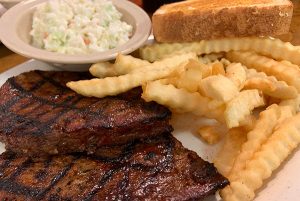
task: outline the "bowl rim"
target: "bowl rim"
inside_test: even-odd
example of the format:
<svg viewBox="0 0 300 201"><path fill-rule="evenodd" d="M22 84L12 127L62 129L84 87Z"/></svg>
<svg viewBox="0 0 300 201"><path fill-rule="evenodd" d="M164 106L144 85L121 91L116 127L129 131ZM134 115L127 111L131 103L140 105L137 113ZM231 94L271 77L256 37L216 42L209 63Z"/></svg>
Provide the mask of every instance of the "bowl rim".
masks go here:
<svg viewBox="0 0 300 201"><path fill-rule="evenodd" d="M117 47L113 49L101 52L94 53L88 54L79 54L71 55L53 52L37 48L21 40L17 33L17 25L22 15L29 11L28 10L42 3L49 1L50 0L27 0L21 2L4 13L0 19L0 27L7 27L0 30L0 39L4 45L13 51L23 56L51 63L66 64L85 64L92 63L114 59L118 53L127 54L132 52L142 46L147 40L151 32L151 22L150 18L146 12L132 2L125 0L112 0L113 4L118 8L126 10L135 20L136 29L132 37L124 44Z"/></svg>

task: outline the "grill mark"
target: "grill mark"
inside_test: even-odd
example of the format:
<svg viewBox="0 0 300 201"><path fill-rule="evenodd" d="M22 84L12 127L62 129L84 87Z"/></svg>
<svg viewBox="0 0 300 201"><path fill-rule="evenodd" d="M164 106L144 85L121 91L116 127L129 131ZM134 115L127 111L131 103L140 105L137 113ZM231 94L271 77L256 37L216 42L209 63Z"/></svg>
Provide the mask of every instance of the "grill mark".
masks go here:
<svg viewBox="0 0 300 201"><path fill-rule="evenodd" d="M34 132L30 134L34 135L38 135L39 136L45 134L43 133L48 133L49 130L52 129L51 126L57 119L59 117L63 115L68 112L70 111L68 110L61 110L60 112L47 122L39 125L37 128L39 128Z"/></svg>
<svg viewBox="0 0 300 201"><path fill-rule="evenodd" d="M159 167L148 166L140 164L134 165L129 164L125 163L122 167L122 163L117 162L115 166L106 172L99 182L98 181L98 185L93 188L83 200L84 201L91 201L96 194L111 180L116 173L124 168L139 168L139 170L144 171L150 171L155 174L156 174L164 169L168 169L172 168L173 152L175 143L174 142L171 138L170 136L165 136L165 141L164 143L166 147L166 159L162 163L157 166ZM137 141L127 148L129 153L132 152L133 154L134 149L138 142ZM121 159L121 161L126 161L125 157L129 158L128 159L132 156L128 154ZM124 177L126 177L126 173L125 175L124 173ZM122 179L126 181L126 178Z"/></svg>
<svg viewBox="0 0 300 201"><path fill-rule="evenodd" d="M35 177L34 175L35 179L40 180L38 181L43 181L47 175L48 171L47 173L47 167L48 169L53 159L53 156L49 157L44 163L44 168L43 170L39 170L35 175Z"/></svg>
<svg viewBox="0 0 300 201"><path fill-rule="evenodd" d="M35 71L35 73L36 73L41 77L42 77L43 80L46 81L50 83L56 87L61 91L65 90L67 87L64 85L60 85L62 84L56 81L51 77L46 76L40 71Z"/></svg>
<svg viewBox="0 0 300 201"><path fill-rule="evenodd" d="M16 170L17 171L13 172L9 179L11 181L15 180L15 179L33 164L31 160L32 159L28 159L22 163Z"/></svg>
<svg viewBox="0 0 300 201"><path fill-rule="evenodd" d="M0 167L0 177L3 176L4 172L15 159L15 154L13 153L9 153L9 156L5 157L5 161Z"/></svg>
<svg viewBox="0 0 300 201"><path fill-rule="evenodd" d="M115 166L114 166L104 174L98 183L98 185L93 188L82 201L89 201L93 199L93 198L99 191L101 189L106 185L106 183L110 181L114 174L115 174L122 169L122 163L120 163L120 162L130 158L132 156L134 149L139 141L135 140L137 141L133 142L126 147L123 154L115 159L111 160L102 158L97 158L99 159L103 162L111 162L115 163Z"/></svg>
<svg viewBox="0 0 300 201"><path fill-rule="evenodd" d="M6 134L8 134L12 132L12 128L13 129L19 130L21 126L25 125L26 123L27 127L26 130L23 130L22 135L24 135L28 133L25 131L30 131L33 135L34 131L31 131L31 130L35 128L39 128L41 125L41 123L37 120L33 119L29 119L20 115L15 114L11 112L5 115L9 118L11 119L8 124L4 125L2 129L2 131ZM19 122L20 122L17 127L16 124ZM14 125L14 128L11 126Z"/></svg>
<svg viewBox="0 0 300 201"><path fill-rule="evenodd" d="M14 103L18 103L16 102L22 99L21 98L20 96L13 96L8 102L0 106L0 107L1 112L10 111L8 110L16 104Z"/></svg>
<svg viewBox="0 0 300 201"><path fill-rule="evenodd" d="M43 104L48 104L55 107L65 107L75 109L77 108L72 107L69 105L64 104L63 102L61 103L55 103L51 101L35 96L32 92L32 91L24 89L24 88L17 83L16 83L14 79L10 79L9 82L12 87L17 89L21 94L18 94L23 97L28 97L28 94L30 94L33 99L37 101L42 103Z"/></svg>
<svg viewBox="0 0 300 201"><path fill-rule="evenodd" d="M96 186L94 186L92 190L86 195L86 197L81 200L84 201L91 201L96 194L100 191L99 190L103 188L108 181L110 181L114 174L115 174L123 168L119 166L119 165L114 167L113 167L104 174Z"/></svg>
<svg viewBox="0 0 300 201"><path fill-rule="evenodd" d="M60 107L68 109L73 109L82 112L87 112L91 114L98 115L102 115L102 113L90 111L88 108L80 108L75 107L72 105L68 105L68 104L64 102L60 103L55 103L51 101L35 96L32 92L27 90L22 87L17 83L16 83L14 79L8 79L9 83L12 87L17 89L20 93L18 98L23 97L28 97L29 93L31 97L31 98L38 102L39 102L42 104L47 104L54 107ZM5 108L9 108L6 105L5 103ZM83 98L82 96L81 98Z"/></svg>
<svg viewBox="0 0 300 201"><path fill-rule="evenodd" d="M30 106L31 105L35 104L35 102L33 102L30 100L29 99L27 103L20 106L19 110L23 110ZM37 106L33 108L33 110L41 105L37 104Z"/></svg>
<svg viewBox="0 0 300 201"><path fill-rule="evenodd" d="M37 90L43 86L46 82L46 80L42 80L38 82L33 85L34 86L27 91L33 92Z"/></svg>
<svg viewBox="0 0 300 201"><path fill-rule="evenodd" d="M72 97L73 96L69 96L70 98L66 101L61 102L63 103L55 103L45 99L35 96L32 92L25 89L17 83L16 82L14 79L9 79L9 82L11 86L17 89L21 93L20 96L25 97L27 97L29 92L30 94L31 92L31 97L42 104L47 104L54 107L55 108L61 107L64 108L69 111L73 109L83 114L101 115L105 118L103 112L107 108L108 102L106 106L107 107L102 107L102 109L97 111L98 112L91 111L90 108L93 104L84 108L79 108L72 106L75 104L71 105L67 103L71 102L74 98L75 99L76 96ZM116 96L115 99L126 100L124 98ZM157 116L152 119L155 120L163 118L164 117L159 117ZM74 101L80 101L83 97L79 96L81 97ZM112 128L108 126L107 129ZM45 125L46 127L50 125ZM66 89L66 91L68 90L70 89ZM95 104L98 102L94 103ZM45 112L44 115L46 114Z"/></svg>
<svg viewBox="0 0 300 201"><path fill-rule="evenodd" d="M54 109L61 107L62 106L54 106L52 109L52 110L41 112L43 113L38 114L36 118L38 118L49 113ZM70 102L71 102L74 97L75 96L69 96L65 99L67 100L65 100L60 104L66 104ZM68 108L68 112L69 111L73 109Z"/></svg>
<svg viewBox="0 0 300 201"><path fill-rule="evenodd" d="M132 165L125 161L131 158L135 148L137 144L142 143L137 140L126 147L124 153L118 160L114 161L109 161L114 163L113 167L110 170L106 171L99 181L97 185L93 187L89 193L85 197L82 201L88 201L92 200L97 193L106 186L107 183L113 179L114 175L120 171L125 170L123 178L119 183L119 190L125 191L129 181L129 174L127 171L132 168L135 169L137 168L142 171L150 171L153 173L157 173L160 171L167 169L172 168L173 153L175 145L175 143L171 137L172 136L165 135L163 140L158 142L165 147L163 152L165 157L165 159L162 163L158 164L158 168L153 168L153 166L148 166L140 164L134 164ZM49 186L43 189L37 188L26 187L15 182L11 179L0 182L0 188L13 193L17 194L21 194L28 197L34 197L38 200L42 200L46 195L60 180L64 178L71 169L75 162L81 156L75 156L72 162L65 166L66 167L55 176L53 178ZM19 167L12 177L13 179L17 176L27 167L29 162L27 160ZM45 168L50 167L53 158L49 158L44 164ZM152 140L144 142L145 144L152 143ZM155 169L155 171L151 171L151 169ZM101 159L97 158L97 160L103 160Z"/></svg>
<svg viewBox="0 0 300 201"><path fill-rule="evenodd" d="M118 187L120 191L120 193L118 194L124 195L125 198L122 199L129 200L130 200L130 198L127 192L126 191L129 184L129 171L127 168L125 173L124 171L124 178L119 182Z"/></svg>
<svg viewBox="0 0 300 201"><path fill-rule="evenodd" d="M164 170L168 171L169 170L173 168L172 165L173 160L174 156L173 152L174 150L175 144L171 137L169 136L164 136L165 140L164 138L165 141L163 146L165 147L164 152L165 158L161 163L154 165L150 166L138 163L134 164L130 164L128 165L130 169L133 169L146 172L146 171L151 173L152 174L156 174Z"/></svg>
<svg viewBox="0 0 300 201"><path fill-rule="evenodd" d="M22 195L26 197L33 197L37 195L40 191L42 189L38 188L35 188L24 186L16 182L7 179L0 181L0 189L8 192L13 194Z"/></svg>
<svg viewBox="0 0 300 201"><path fill-rule="evenodd" d="M73 161L69 164L60 172L53 178L49 186L42 191L40 192L36 195L37 199L38 200L42 200L45 196L59 181L64 178L71 169L75 163L80 157L81 156L77 156L72 160ZM59 200L61 200L60 198Z"/></svg>
<svg viewBox="0 0 300 201"><path fill-rule="evenodd" d="M70 104L74 104L75 103L76 105L76 102L81 100L84 97L77 97L76 99L76 96L68 96L64 101L59 104L55 105L57 106L52 107L52 109L51 110L42 112L38 114L37 115L35 118L38 118L49 113L54 109L61 107L62 107L61 104L66 105ZM73 108L68 108L70 112ZM75 107L74 109L76 109Z"/></svg>
<svg viewBox="0 0 300 201"><path fill-rule="evenodd" d="M17 169L17 170L11 178L3 180L0 183L0 189L11 193L14 194L22 195L26 197L33 197L37 199L38 200L42 200L46 193L53 188L56 184L58 182L68 173L74 164L76 160L80 157L75 157L72 161L71 163L67 164L63 170L59 172L56 176L54 176L50 184L47 188L43 189L44 188L38 188L28 187L18 183L14 181L16 177L20 175L20 173L25 169L24 167L20 168ZM21 166L28 166L27 164L29 160L28 158L28 160L24 162ZM30 164L33 164L32 160ZM52 162L47 162L50 163Z"/></svg>
<svg viewBox="0 0 300 201"><path fill-rule="evenodd" d="M6 159L4 163L0 166L0 176L2 176L5 169L8 168L12 161L13 160L8 160Z"/></svg>
<svg viewBox="0 0 300 201"><path fill-rule="evenodd" d="M38 129L36 130L38 131L30 133L33 135L40 135L43 133L48 133L46 132L50 129L50 125L54 123L57 118L70 111L73 108L66 106L68 105L64 102L68 102L74 98L71 96L70 96L66 98L66 99L63 103L59 104L54 104L54 108L55 107L59 108L61 104L62 106L62 110L55 115L54 116L54 117L47 122L42 124L41 125L38 121L38 125L33 125ZM12 78L10 84L21 92L24 93L27 91L19 85L19 84L15 82ZM35 96L33 96L33 98L38 98ZM65 106L65 109L63 109L63 106ZM18 115L16 116L20 117L20 115ZM43 98L42 100L44 100ZM24 119L26 119L25 117Z"/></svg>
<svg viewBox="0 0 300 201"><path fill-rule="evenodd" d="M70 104L75 105L81 101L81 100L85 98L82 96L77 96L79 95L73 97L75 98L72 100L70 100ZM75 99L76 98L78 99Z"/></svg>

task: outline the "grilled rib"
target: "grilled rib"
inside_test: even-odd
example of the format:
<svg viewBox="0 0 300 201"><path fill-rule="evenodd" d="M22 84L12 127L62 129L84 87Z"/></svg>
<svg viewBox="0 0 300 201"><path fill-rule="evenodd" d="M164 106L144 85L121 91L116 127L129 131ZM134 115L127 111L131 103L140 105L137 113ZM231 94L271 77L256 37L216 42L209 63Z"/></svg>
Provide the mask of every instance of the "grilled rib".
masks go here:
<svg viewBox="0 0 300 201"><path fill-rule="evenodd" d="M173 129L169 124L171 113L168 109L153 102L147 103L141 99L141 89L137 88L120 95L101 99L84 97L75 93L65 86L66 82L73 80L87 79L91 78L87 73L38 71L31 71L9 79L0 89L1 98L0 101L0 140L6 144L6 149L18 153L25 153L32 156L52 154L63 154L77 152L87 152L92 155L99 147L124 144L135 139L158 135L164 132L169 132Z"/></svg>
<svg viewBox="0 0 300 201"><path fill-rule="evenodd" d="M216 171L212 164L204 161L195 153L184 148L180 142L175 139L172 135L167 133L167 134L142 140L137 140L122 147L120 153L109 157L101 157L76 155L62 156L54 156L46 158L42 161L34 161L27 157L17 157L13 154L7 152L0 157L0 200L70 200L75 201L79 200L83 201L98 200L198 200L216 192L219 189L227 185L228 181Z"/></svg>

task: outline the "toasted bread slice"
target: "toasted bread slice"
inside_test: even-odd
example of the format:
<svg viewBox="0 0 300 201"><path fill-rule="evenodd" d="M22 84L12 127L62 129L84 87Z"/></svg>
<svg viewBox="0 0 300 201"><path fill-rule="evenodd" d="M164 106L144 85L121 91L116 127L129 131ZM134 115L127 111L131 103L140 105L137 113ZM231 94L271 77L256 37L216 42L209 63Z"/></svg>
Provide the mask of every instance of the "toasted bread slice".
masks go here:
<svg viewBox="0 0 300 201"><path fill-rule="evenodd" d="M293 4L288 0L209 0L191 0L165 5L159 8L154 14L152 18L153 22L153 30L156 40L160 42L185 42L196 41L204 39L211 39L227 37L263 36L274 36L286 33L289 31L293 10Z"/></svg>

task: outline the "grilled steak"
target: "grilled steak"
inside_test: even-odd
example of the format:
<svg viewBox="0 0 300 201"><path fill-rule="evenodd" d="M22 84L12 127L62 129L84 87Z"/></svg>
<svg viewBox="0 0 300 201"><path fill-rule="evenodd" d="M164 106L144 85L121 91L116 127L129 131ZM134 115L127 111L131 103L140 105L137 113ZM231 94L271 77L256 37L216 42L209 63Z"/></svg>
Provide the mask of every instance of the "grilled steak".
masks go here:
<svg viewBox="0 0 300 201"><path fill-rule="evenodd" d="M141 99L141 88L137 88L120 95L101 99L84 97L75 93L65 86L66 82L73 80L88 79L91 77L86 73L64 72L55 72L31 71L9 79L0 89L1 98L0 101L0 140L6 144L6 149L18 153L25 153L33 156L51 154L63 154L77 152L87 152L92 155L98 147L114 145L124 144L135 139L158 135L164 132L169 132L173 129L169 124L169 120L171 115L170 111L166 108L153 102L147 103Z"/></svg>
<svg viewBox="0 0 300 201"><path fill-rule="evenodd" d="M216 171L212 164L204 161L195 153L184 148L180 142L175 139L172 135L167 133L167 134L142 140L136 140L121 148L121 154L118 154L113 157L101 157L76 155L60 156L53 156L48 158L43 161L32 161L32 159L25 157L17 157L7 152L0 157L0 200L49 200L53 201L68 200L73 201L80 200L84 201L93 200L198 200L214 193L219 189L227 185L228 181Z"/></svg>

